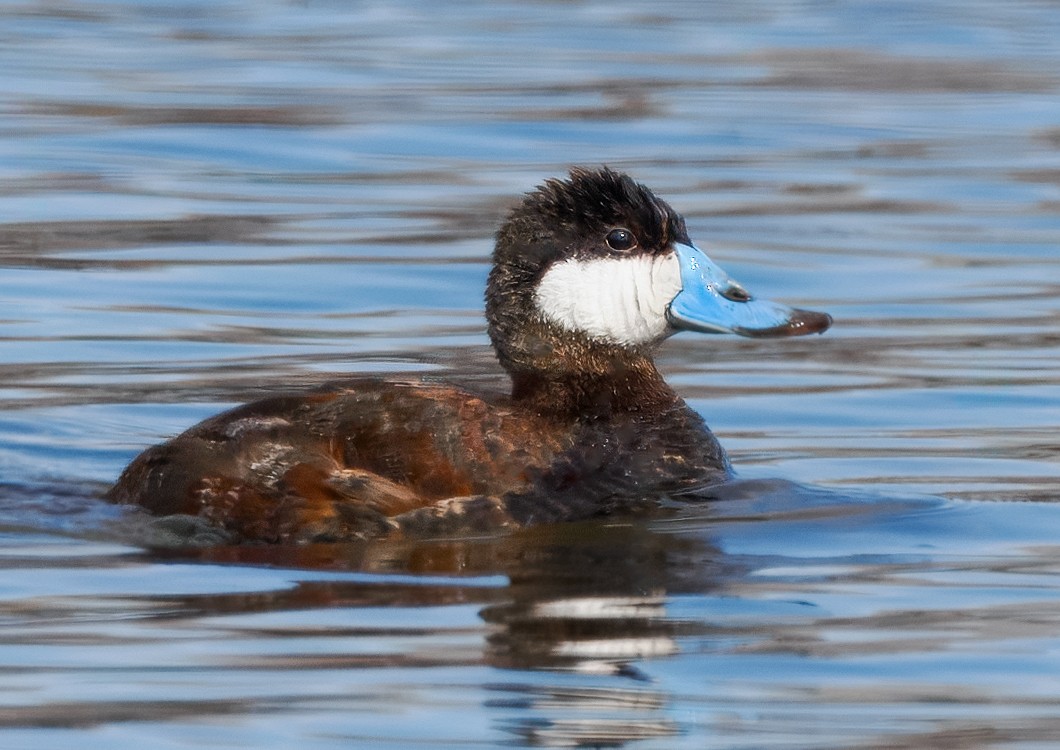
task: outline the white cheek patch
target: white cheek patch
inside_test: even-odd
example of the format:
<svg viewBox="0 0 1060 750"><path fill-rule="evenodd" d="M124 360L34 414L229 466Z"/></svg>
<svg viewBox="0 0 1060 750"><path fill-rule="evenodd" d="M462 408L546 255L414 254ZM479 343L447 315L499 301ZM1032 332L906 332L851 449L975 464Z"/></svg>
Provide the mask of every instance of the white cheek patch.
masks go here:
<svg viewBox="0 0 1060 750"><path fill-rule="evenodd" d="M621 345L638 345L663 339L670 331L666 316L667 307L682 288L679 261L673 252L658 256L639 256L582 260L571 259L556 264L542 276L535 293L536 305L546 319L568 330L580 332L598 340Z"/></svg>

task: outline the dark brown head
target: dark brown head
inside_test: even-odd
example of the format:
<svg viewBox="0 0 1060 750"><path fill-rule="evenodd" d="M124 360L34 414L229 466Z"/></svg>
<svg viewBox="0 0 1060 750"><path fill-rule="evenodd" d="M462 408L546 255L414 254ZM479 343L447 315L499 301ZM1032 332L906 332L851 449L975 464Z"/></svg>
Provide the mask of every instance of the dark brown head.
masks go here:
<svg viewBox="0 0 1060 750"><path fill-rule="evenodd" d="M706 332L731 332L746 336L786 336L820 332L830 327L831 317L754 298L695 247L687 235L684 220L669 205L629 177L608 169L574 168L567 179L548 180L513 209L498 233L486 295L486 309L490 336L503 366L514 375L554 378L606 373L650 357L656 345L681 328Z"/></svg>

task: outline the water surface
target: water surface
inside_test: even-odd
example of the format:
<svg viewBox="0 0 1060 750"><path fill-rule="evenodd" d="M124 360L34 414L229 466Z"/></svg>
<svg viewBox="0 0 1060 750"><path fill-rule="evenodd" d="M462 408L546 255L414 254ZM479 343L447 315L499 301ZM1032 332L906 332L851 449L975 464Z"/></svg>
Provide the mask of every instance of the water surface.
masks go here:
<svg viewBox="0 0 1060 750"><path fill-rule="evenodd" d="M502 3L56 2L0 7L0 579L0 745L6 748L246 747L1047 748L1060 744L1060 574L1057 453L1060 397L1060 6L1046 2ZM184 551L157 549L173 530L95 499L135 453L229 404L364 371L503 386L485 336L480 302L494 227L519 194L570 165L601 163L630 171L685 213L692 237L750 289L835 316L826 336L777 342L681 335L665 344L659 364L725 443L741 477L713 505L674 507L653 521L607 520L463 541Z"/></svg>

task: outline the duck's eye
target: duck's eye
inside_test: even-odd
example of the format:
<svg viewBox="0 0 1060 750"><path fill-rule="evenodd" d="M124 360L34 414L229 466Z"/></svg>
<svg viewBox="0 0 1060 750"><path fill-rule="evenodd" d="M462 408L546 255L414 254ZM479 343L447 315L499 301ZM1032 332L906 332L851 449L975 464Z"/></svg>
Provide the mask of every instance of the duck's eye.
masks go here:
<svg viewBox="0 0 1060 750"><path fill-rule="evenodd" d="M622 228L617 228L610 231L606 237L606 242L611 249L618 251L626 251L636 247L637 241L634 235L629 230Z"/></svg>

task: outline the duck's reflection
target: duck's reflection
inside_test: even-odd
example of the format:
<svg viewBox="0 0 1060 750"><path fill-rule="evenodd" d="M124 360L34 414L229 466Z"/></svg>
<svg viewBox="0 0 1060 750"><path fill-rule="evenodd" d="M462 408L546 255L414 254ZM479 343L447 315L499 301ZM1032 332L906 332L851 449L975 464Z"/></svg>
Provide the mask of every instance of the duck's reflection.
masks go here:
<svg viewBox="0 0 1060 750"><path fill-rule="evenodd" d="M696 625L667 615L670 592L685 590L707 591L737 572L706 539L662 533L635 519L536 528L500 538L457 541L297 547L211 547L196 553L203 560L349 570L391 575L365 577L364 582L314 581L267 595L188 600L188 607L226 612L362 606L415 607L480 602L480 617L488 626L481 658L484 664L504 671L501 679L487 686L486 706L497 715L496 726L534 746L619 747L633 740L676 735L681 727L669 714L670 695L652 673L651 664L680 651L680 637ZM388 663L395 668L413 665L410 655L392 654Z"/></svg>
<svg viewBox="0 0 1060 750"><path fill-rule="evenodd" d="M683 625L666 616L667 593L691 585L690 577L698 578L697 589L711 589L721 568L719 552L702 539L661 534L638 522L606 524L582 524L535 530L519 537L519 545L512 548L505 569L510 582L506 600L483 608L482 616L487 622L501 626L488 639L490 660L494 665L522 669L559 669L586 673L638 675L640 670L634 665L644 659L670 655L678 650L674 635Z"/></svg>
<svg viewBox="0 0 1060 750"><path fill-rule="evenodd" d="M690 698L690 693L712 694L707 675L700 654L757 646L784 649L787 618L804 621L804 601L746 603L746 587L759 585L761 571L779 565L772 555L738 543L749 535L769 549L771 539L795 539L807 525L835 524L843 530L886 525L881 519L908 518L913 509L927 510L922 501L886 501L811 489L779 481L745 481L713 490L712 502L675 505L648 518L626 517L531 528L516 533L471 539L298 546L210 546L149 555L193 555L205 562L278 567L283 585L253 593L160 597L159 617L216 620L217 627L251 642L264 638L256 652L243 646L231 656L241 670L347 670L355 692L328 697L363 710L367 691L374 695L383 683L420 687L443 698L457 712L485 706L494 729L508 734L516 744L565 747L620 747L638 739L695 735L699 722L727 722L732 716L710 701ZM725 615L728 600L743 602L755 623L751 628ZM402 693L411 713L423 707L413 695Z"/></svg>
<svg viewBox="0 0 1060 750"><path fill-rule="evenodd" d="M623 524L586 524L539 530L522 536L511 552L506 572L510 580L507 599L483 608L482 619L499 627L488 637L487 657L494 666L520 670L548 670L571 675L562 683L542 685L537 679L497 686L508 696L494 704L524 709L504 720L505 727L532 745L552 747L619 747L635 740L680 734L680 726L669 713L670 695L652 675L652 661L676 654L680 649L678 637L688 625L667 615L668 593L695 583L702 590L715 586L721 557L717 550L701 539L658 534L639 522Z"/></svg>

